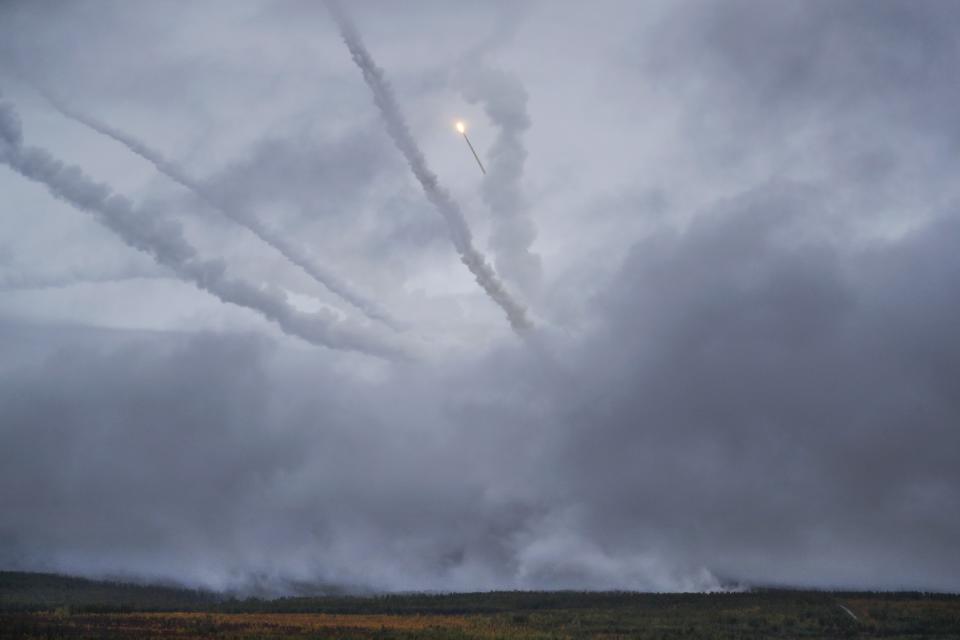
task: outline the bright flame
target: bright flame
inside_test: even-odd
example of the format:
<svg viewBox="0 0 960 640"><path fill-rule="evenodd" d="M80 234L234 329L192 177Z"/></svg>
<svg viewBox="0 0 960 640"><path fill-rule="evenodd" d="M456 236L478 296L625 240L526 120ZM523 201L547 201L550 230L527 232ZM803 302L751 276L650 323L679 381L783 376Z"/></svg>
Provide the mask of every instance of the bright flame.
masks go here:
<svg viewBox="0 0 960 640"><path fill-rule="evenodd" d="M456 128L458 132L462 134L465 133L465 124L461 121L457 121L455 125Z"/></svg>

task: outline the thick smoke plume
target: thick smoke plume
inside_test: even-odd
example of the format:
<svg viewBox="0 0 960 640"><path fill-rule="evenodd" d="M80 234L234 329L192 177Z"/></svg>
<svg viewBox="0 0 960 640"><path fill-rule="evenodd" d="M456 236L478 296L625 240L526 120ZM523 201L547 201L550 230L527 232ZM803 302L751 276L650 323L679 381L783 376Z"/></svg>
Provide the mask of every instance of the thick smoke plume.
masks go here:
<svg viewBox="0 0 960 640"><path fill-rule="evenodd" d="M43 184L56 197L80 209L89 212L131 246L149 254L159 263L171 269L180 277L211 293L223 301L255 310L276 323L288 334L297 336L311 343L337 349L354 350L376 356L393 358L403 355L399 348L371 335L362 334L347 327L331 312L306 315L291 307L281 293L260 288L249 283L226 275L224 262L201 260L185 238L179 225L170 220L148 215L136 209L130 200L112 192L110 188L87 177L79 167L64 164L44 149L24 146L19 117L10 102L0 102L0 160L28 179Z"/></svg>
<svg viewBox="0 0 960 640"><path fill-rule="evenodd" d="M299 267L317 282L370 318L379 321L396 330L400 329L399 323L370 299L354 290L352 286L331 270L318 264L302 248L291 242L262 222L253 212L228 206L200 182L190 176L182 167L166 158L158 151L131 135L73 108L47 91L41 91L50 104L63 115L88 127L120 143L155 166L160 172L187 189L220 213L249 230L261 240L278 251L288 260Z"/></svg>
<svg viewBox="0 0 960 640"><path fill-rule="evenodd" d="M459 81L463 95L469 102L482 104L488 117L500 129L487 158L487 174L482 185L482 197L493 215L493 221L490 245L494 253L496 269L502 276L515 283L529 297L537 294L542 277L540 256L530 250L536 236L536 228L529 214L529 205L522 191L522 181L527 152L522 138L532 124L527 109L528 94L518 78L504 71L486 66L478 55L466 60L461 66Z"/></svg>
<svg viewBox="0 0 960 640"><path fill-rule="evenodd" d="M518 332L531 327L525 308L512 297L484 257L474 246L471 232L458 204L446 190L439 185L437 176L427 167L424 156L411 134L382 69L377 66L362 41L357 30L341 7L332 0L328 0L326 4L335 20L354 61L362 71L364 79L373 94L374 100L384 120L388 133L405 158L428 198L441 214L447 224L451 239L461 259L487 294L504 310L512 327Z"/></svg>

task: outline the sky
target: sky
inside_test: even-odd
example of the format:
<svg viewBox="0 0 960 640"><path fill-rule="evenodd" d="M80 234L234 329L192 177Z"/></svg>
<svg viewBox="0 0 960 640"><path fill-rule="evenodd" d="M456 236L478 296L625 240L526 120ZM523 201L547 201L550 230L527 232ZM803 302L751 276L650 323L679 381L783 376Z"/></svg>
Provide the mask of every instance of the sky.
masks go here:
<svg viewBox="0 0 960 640"><path fill-rule="evenodd" d="M343 2L341 14L308 0L161 2L5 0L0 12L0 567L283 593L318 585L359 590L617 589L695 591L765 585L960 591L960 232L959 5L949 0L746 0ZM371 64L361 70L341 34L346 23ZM453 123L461 119L488 172L483 174Z"/></svg>

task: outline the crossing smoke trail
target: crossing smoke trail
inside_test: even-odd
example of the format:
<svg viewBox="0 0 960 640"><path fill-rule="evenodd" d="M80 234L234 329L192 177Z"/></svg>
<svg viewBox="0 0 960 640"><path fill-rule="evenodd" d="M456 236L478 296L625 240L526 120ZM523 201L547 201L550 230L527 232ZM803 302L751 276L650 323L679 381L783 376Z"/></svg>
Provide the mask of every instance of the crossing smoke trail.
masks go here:
<svg viewBox="0 0 960 640"><path fill-rule="evenodd" d="M470 103L482 103L488 117L500 130L487 159L488 171L482 185L482 198L493 214L491 243L497 271L505 278L517 284L527 296L536 295L542 276L540 257L530 249L536 237L536 228L528 212L528 205L523 195L521 183L527 153L523 143L523 135L531 125L527 109L527 92L517 78L503 71L486 66L478 55L461 65L460 80L462 94Z"/></svg>
<svg viewBox="0 0 960 640"><path fill-rule="evenodd" d="M30 180L42 184L56 197L79 209L89 212L131 246L149 254L159 263L169 268L181 278L212 294L221 300L257 311L280 326L283 331L314 344L342 350L351 350L391 359L409 357L399 347L371 334L360 333L346 326L331 312L306 314L291 307L283 295L226 275L223 261L200 260L175 221L147 215L135 208L131 201L86 176L79 167L64 164L44 149L24 146L19 116L9 102L0 100L0 161Z"/></svg>
<svg viewBox="0 0 960 640"><path fill-rule="evenodd" d="M341 7L333 0L327 0L326 4L337 25L354 61L362 71L364 79L373 94L374 100L384 120L388 133L405 158L428 198L441 214L446 222L451 239L461 259L487 294L504 310L513 329L520 332L532 326L526 314L526 309L511 296L484 257L474 246L471 232L459 207L448 192L439 185L437 177L427 166L424 156L412 136L382 70L376 64L363 44L358 32Z"/></svg>
<svg viewBox="0 0 960 640"><path fill-rule="evenodd" d="M86 126L103 135L111 138L151 163L162 173L190 191L220 213L248 229L261 240L275 249L291 262L299 267L316 281L372 319L379 321L395 330L401 330L400 325L374 302L354 291L352 287L331 271L317 264L301 249L265 225L251 212L244 212L225 205L202 184L189 176L181 167L133 136L74 109L55 96L41 89L40 91L51 105L61 114Z"/></svg>

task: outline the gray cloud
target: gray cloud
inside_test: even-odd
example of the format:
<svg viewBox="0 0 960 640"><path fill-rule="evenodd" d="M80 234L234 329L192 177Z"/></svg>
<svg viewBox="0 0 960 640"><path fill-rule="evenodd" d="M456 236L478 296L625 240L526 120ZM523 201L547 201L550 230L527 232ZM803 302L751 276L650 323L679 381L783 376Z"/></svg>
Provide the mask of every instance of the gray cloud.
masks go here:
<svg viewBox="0 0 960 640"><path fill-rule="evenodd" d="M170 289L154 324L128 310L150 302L146 286L121 282L77 293L57 315L64 291L3 292L0 312L0 566L180 580L193 584L286 590L301 582L377 589L582 588L709 589L732 583L958 590L960 403L960 297L960 217L953 105L957 8L940 2L764 3L764 1L530 6L512 38L491 37L474 26L496 24L498 11L480 3L352 4L389 66L412 132L481 238L488 229L483 192L454 168L464 151L448 127L454 114L482 121L445 68L481 45L490 65L523 78L527 115L538 125L524 131L524 192L544 267L538 310L556 322L521 344L441 242L444 226L430 220L419 186L385 142L329 18L310 4L212 5L152 27L136 4L105 3L103 24L78 17L74 3L42 10L29 2L0 8L0 43L23 58L39 47L8 24L47 43L60 30L67 40L37 56L37 75L66 78L67 97L174 149L191 149L185 132L204 130L205 145L182 162L222 198L256 206L280 231L323 250L431 339L419 362L388 362L312 348L224 305L205 307L186 291ZM2 172L2 267L20 273L126 273L129 257L83 227L60 229L78 216L13 172ZM112 147L65 126L24 91L16 95L30 139L68 160L82 148L85 168L146 202L170 203L176 196ZM216 250L242 257L235 269L290 292L303 290L299 276L227 232L191 215L166 239L172 252ZM96 35L99 48L135 52L114 65L74 42ZM26 152L2 109L6 162ZM168 109L155 97L179 87L185 98ZM176 51L165 51L153 29L176 35ZM131 66L157 83L141 94ZM92 306L104 312L78 323L73 313ZM211 69L231 70L204 90ZM242 115L231 110L237 94L247 96Z"/></svg>

